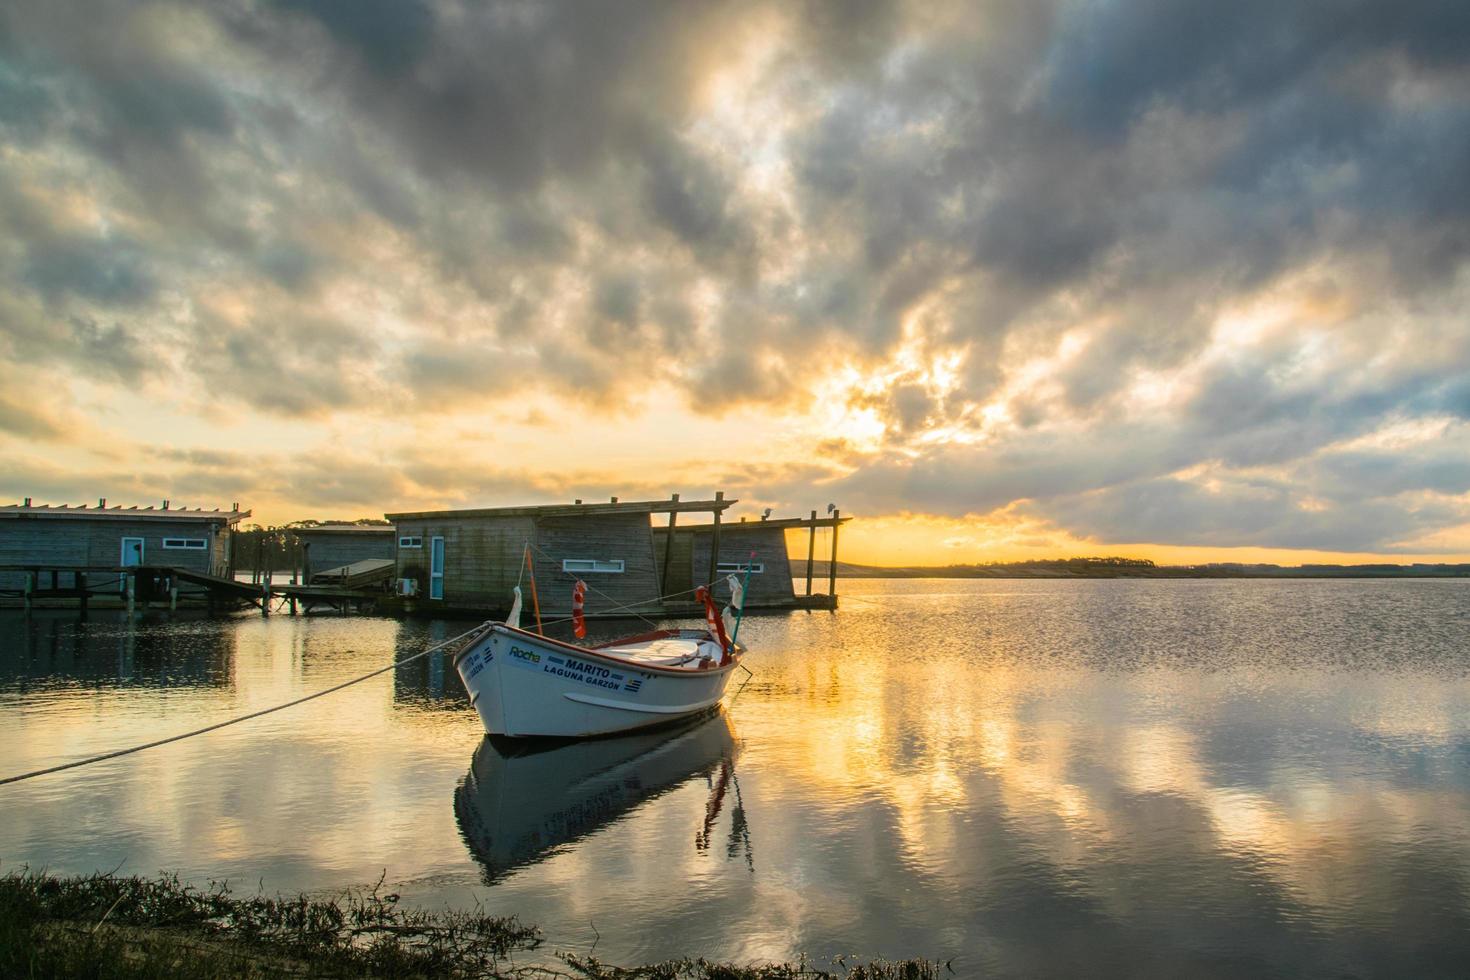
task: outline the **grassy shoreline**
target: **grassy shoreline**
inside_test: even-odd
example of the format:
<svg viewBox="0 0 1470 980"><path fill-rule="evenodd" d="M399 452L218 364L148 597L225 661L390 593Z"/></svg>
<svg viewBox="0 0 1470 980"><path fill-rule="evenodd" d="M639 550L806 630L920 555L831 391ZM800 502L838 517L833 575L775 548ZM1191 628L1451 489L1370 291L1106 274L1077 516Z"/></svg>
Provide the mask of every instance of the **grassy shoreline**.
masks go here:
<svg viewBox="0 0 1470 980"><path fill-rule="evenodd" d="M237 895L222 881L198 889L171 875L150 879L103 874L66 877L24 870L0 875L0 977L130 980L163 976L200 980L285 977L468 978L580 978L584 980L792 980L796 978L843 978L847 980L934 980L951 972L945 964L921 959L814 967L806 962L736 966L692 958L632 967L608 965L590 956L559 952L519 965L515 957L542 950L545 940L539 930L515 919L476 912L428 912L400 907L398 897L377 887L343 892L331 899L259 894Z"/></svg>

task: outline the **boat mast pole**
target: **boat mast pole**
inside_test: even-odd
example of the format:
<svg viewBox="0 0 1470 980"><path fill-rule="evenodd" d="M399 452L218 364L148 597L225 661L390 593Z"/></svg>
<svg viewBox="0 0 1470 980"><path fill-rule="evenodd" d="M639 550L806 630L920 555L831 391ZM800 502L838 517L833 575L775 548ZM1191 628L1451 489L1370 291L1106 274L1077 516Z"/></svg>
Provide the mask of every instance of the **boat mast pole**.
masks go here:
<svg viewBox="0 0 1470 980"><path fill-rule="evenodd" d="M532 559L530 545L527 544L524 552L526 565L530 573L530 579L531 593L538 634L544 635L535 578L534 565Z"/></svg>
<svg viewBox="0 0 1470 980"><path fill-rule="evenodd" d="M735 625L730 639L732 651L736 644L745 606L748 600L748 583L756 552L752 551L747 562L742 588L741 603L737 613Z"/></svg>

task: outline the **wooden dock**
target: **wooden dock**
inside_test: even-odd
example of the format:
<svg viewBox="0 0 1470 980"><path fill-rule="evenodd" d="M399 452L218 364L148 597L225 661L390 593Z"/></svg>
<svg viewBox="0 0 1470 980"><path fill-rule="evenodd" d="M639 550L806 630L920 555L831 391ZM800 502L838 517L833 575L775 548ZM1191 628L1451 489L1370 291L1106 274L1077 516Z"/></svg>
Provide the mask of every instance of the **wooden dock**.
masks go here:
<svg viewBox="0 0 1470 980"><path fill-rule="evenodd" d="M0 604L22 607L28 611L35 608L121 608L131 611L140 606L164 605L176 610L181 602L188 604L201 603L213 608L245 603L263 607L268 604L269 594L257 586L191 569L168 565L129 565L53 566L29 564L0 564L0 572L23 573L25 586L0 595Z"/></svg>
<svg viewBox="0 0 1470 980"><path fill-rule="evenodd" d="M305 612L310 612L319 607L325 607L343 613L351 611L361 612L376 608L388 595L380 589L360 588L319 583L305 584L288 584L271 587L272 595L286 601L290 609L294 614L298 603Z"/></svg>
<svg viewBox="0 0 1470 980"><path fill-rule="evenodd" d="M259 584L167 565L59 567L22 564L0 566L0 572L23 573L25 580L24 588L0 594L0 606L19 607L27 611L44 608L77 608L84 613L93 608L137 610L156 607L176 610L182 606L201 606L214 610L253 606L268 615L277 601L284 601L293 614L299 602L308 609L321 604L341 611L366 608L382 595L381 591L332 585L274 584L268 575Z"/></svg>

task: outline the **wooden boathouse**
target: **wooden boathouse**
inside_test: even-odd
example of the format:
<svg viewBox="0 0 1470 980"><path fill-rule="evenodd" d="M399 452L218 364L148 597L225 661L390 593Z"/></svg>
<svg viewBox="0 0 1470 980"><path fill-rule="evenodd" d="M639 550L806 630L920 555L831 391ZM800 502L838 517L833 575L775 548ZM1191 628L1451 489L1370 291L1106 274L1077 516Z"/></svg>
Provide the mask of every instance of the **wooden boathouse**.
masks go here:
<svg viewBox="0 0 1470 980"><path fill-rule="evenodd" d="M683 500L676 494L665 500L621 502L615 497L605 502L387 514L396 527L396 576L404 611L460 610L500 612L509 607L514 587L520 584L529 611L532 566L543 615L555 618L569 613L573 585L579 578L588 584L587 615L642 614L684 615L697 611L693 592L698 585L712 583L719 598L727 597L726 574L743 574L746 563L752 563L747 609L835 608L835 575L824 594L812 594L812 554L817 528L832 528L832 555L835 560L837 528L850 519L839 516L732 522L721 520L725 511L737 502L720 492L709 500ZM809 531L805 596L796 595L786 537L788 531ZM708 522L679 526L681 515L710 514ZM668 523L655 526L655 516L666 514Z"/></svg>
<svg viewBox="0 0 1470 980"><path fill-rule="evenodd" d="M0 593L23 598L28 608L33 596L80 600L84 606L89 594L131 594L137 578L147 570L150 582L163 573L175 571L203 589L211 579L224 583L231 570L232 528L251 514L234 505L230 511L176 508L164 500L161 507L109 506L104 497L95 506L37 505L28 497L22 503L0 506ZM176 597L177 584L170 575L166 588Z"/></svg>
<svg viewBox="0 0 1470 980"><path fill-rule="evenodd" d="M332 523L290 527L290 532L301 552L302 578L308 581L315 575L367 561L394 561L396 553L395 530L391 525L371 524Z"/></svg>
<svg viewBox="0 0 1470 980"><path fill-rule="evenodd" d="M397 579L418 603L442 604L446 608L502 610L510 605L513 587L521 583L529 610L529 572L523 570L529 548L543 614L557 616L569 613L573 583L582 578L593 590L588 607L624 607L623 612L660 612L661 564L655 551L651 515L696 512L719 514L735 503L719 493L711 500L680 500L677 495L666 500L621 502L616 497L607 502L387 514L397 529Z"/></svg>

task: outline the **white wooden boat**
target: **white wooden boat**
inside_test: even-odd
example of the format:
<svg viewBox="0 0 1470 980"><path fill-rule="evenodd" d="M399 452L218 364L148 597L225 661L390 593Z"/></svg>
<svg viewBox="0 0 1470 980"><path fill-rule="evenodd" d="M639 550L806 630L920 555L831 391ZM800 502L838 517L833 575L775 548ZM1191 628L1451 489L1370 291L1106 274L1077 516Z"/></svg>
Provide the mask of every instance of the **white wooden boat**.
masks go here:
<svg viewBox="0 0 1470 980"><path fill-rule="evenodd" d="M510 736L587 737L628 731L668 723L703 712L719 703L745 651L732 642L725 651L714 629L662 630L591 647L582 647L502 623L490 623L468 639L454 658L455 665L488 735Z"/></svg>
<svg viewBox="0 0 1470 980"><path fill-rule="evenodd" d="M537 862L619 820L654 799L696 779L718 785L724 769L731 769L738 747L726 716L718 712L676 725L612 738L575 741L486 738L476 748L468 773L455 791L455 812L463 836L484 869L484 881L492 883L515 869Z"/></svg>

